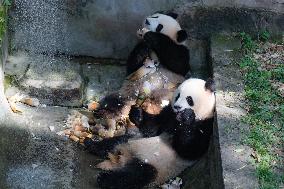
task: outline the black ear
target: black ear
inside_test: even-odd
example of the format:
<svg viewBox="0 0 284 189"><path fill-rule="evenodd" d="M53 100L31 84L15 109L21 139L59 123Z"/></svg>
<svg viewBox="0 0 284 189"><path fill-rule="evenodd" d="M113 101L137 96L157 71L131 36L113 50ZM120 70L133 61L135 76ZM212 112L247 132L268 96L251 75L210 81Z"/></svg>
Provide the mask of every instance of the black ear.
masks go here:
<svg viewBox="0 0 284 189"><path fill-rule="evenodd" d="M177 42L180 42L178 43L185 41L188 37L187 32L184 30L179 30L177 33Z"/></svg>
<svg viewBox="0 0 284 189"><path fill-rule="evenodd" d="M208 78L205 84L205 87L206 89L211 91L212 92L216 91L215 90L215 84L212 78Z"/></svg>
<svg viewBox="0 0 284 189"><path fill-rule="evenodd" d="M175 19L177 19L178 15L178 14L173 12L169 12L165 14Z"/></svg>
<svg viewBox="0 0 284 189"><path fill-rule="evenodd" d="M156 29L156 32L160 32L163 28L163 25L161 24L159 24Z"/></svg>

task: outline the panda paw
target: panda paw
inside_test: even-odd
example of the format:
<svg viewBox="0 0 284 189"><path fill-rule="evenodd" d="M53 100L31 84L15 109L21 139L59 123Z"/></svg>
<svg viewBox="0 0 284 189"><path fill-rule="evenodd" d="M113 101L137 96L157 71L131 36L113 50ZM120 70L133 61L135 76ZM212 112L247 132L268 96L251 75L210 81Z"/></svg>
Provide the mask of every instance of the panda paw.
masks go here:
<svg viewBox="0 0 284 189"><path fill-rule="evenodd" d="M137 36L142 39L143 39L144 35L148 32L150 31L150 30L146 28L141 28L143 29L138 29L137 32Z"/></svg>
<svg viewBox="0 0 284 189"><path fill-rule="evenodd" d="M187 125L191 125L195 120L195 114L193 110L191 109L186 109L182 111L177 113L176 119L181 123Z"/></svg>
<svg viewBox="0 0 284 189"><path fill-rule="evenodd" d="M140 107L138 107L134 105L133 106L132 105L129 113L129 117L130 121L134 123L137 126L139 126L143 119L143 109Z"/></svg>

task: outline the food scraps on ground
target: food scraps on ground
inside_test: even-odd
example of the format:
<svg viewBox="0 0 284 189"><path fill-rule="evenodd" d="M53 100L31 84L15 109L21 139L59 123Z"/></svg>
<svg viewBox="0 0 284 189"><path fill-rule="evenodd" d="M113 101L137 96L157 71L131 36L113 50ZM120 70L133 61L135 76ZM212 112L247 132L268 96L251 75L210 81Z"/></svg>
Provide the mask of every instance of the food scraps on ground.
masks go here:
<svg viewBox="0 0 284 189"><path fill-rule="evenodd" d="M68 128L64 130L57 133L59 135L63 136L67 136L72 140L81 144L83 144L84 139L87 137L92 138L93 136L92 132L91 132L89 123L88 122L88 117L84 115L77 111L73 111L70 115L69 114L66 123L67 127Z"/></svg>
<svg viewBox="0 0 284 189"><path fill-rule="evenodd" d="M17 102L20 102L33 107L38 107L40 104L39 100L36 98L27 97L27 96L22 94L16 93L15 95L8 97L7 98L8 101L11 109L14 113L22 113L22 110L18 109L16 105Z"/></svg>
<svg viewBox="0 0 284 189"><path fill-rule="evenodd" d="M99 106L99 103L95 101L91 101L88 105L88 110L92 111L96 110Z"/></svg>

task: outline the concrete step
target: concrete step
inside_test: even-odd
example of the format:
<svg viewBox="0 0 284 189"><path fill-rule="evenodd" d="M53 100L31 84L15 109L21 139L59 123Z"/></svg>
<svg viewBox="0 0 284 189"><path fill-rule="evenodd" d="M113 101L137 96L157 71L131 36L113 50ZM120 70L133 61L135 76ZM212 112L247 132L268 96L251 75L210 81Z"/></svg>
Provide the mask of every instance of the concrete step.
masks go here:
<svg viewBox="0 0 284 189"><path fill-rule="evenodd" d="M19 52L9 56L8 61L5 66L5 75L10 78L10 86L6 91L6 96L10 96L16 94L17 92L25 94L29 96L38 98L41 104L71 107L81 107L85 103L91 100L99 100L109 93L119 89L125 77L125 67L120 64L112 65L106 65L92 59L76 58L71 59L67 57L52 57L44 55L30 54L22 52Z"/></svg>
<svg viewBox="0 0 284 189"><path fill-rule="evenodd" d="M35 97L39 99L41 103L49 105L74 106L81 106L82 104L83 94L82 90L83 86L83 80L80 74L80 65L71 62L66 58L57 57L57 58L45 56L46 55L36 55L30 56L25 53L18 53L14 55L9 57L6 66L5 75L13 75L15 82L16 87L20 90L29 95Z"/></svg>

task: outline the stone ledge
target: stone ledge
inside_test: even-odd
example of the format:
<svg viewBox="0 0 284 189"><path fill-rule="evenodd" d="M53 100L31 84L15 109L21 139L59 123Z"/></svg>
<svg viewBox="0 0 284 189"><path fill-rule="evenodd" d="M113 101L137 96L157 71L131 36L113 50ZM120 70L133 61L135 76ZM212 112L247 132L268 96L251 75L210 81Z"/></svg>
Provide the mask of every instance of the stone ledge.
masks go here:
<svg viewBox="0 0 284 189"><path fill-rule="evenodd" d="M8 76L12 76L11 87L6 90L6 95L11 96L17 93L22 93L39 99L40 103L48 105L79 107L91 100L99 100L108 94L117 91L121 86L126 76L126 69L124 64L113 63L112 60L99 60L92 58L81 57L79 58L55 57L49 57L44 55L30 54L23 52L19 52L12 55L10 55L6 66L5 74Z"/></svg>
<svg viewBox="0 0 284 189"><path fill-rule="evenodd" d="M255 175L256 171L252 163L251 155L252 151L250 147L241 144L241 141L246 132L248 131L249 127L240 121L242 116L247 112L243 109L244 105L244 99L243 95L244 91L244 87L239 69L235 63L237 55L236 51L237 47L240 47L240 43L236 39L226 36L221 35L212 37L211 42L211 52L213 63L213 73L216 84L216 108L217 116L213 140L216 149L220 144L220 150L219 154L220 160L220 164L217 170L219 175L223 176L224 188L228 189L235 188L242 188L251 189L258 188L258 181Z"/></svg>
<svg viewBox="0 0 284 189"><path fill-rule="evenodd" d="M16 85L17 83L18 90L30 96L38 98L42 104L52 105L69 106L73 106L77 107L82 105L83 99L83 91L82 91L84 83L80 73L80 64L73 63L69 60L65 58L57 57L50 57L43 55L28 55L24 53L20 53L9 57L9 61L6 65L6 74L14 75L17 80ZM5 92L8 95L13 95L14 91L9 90Z"/></svg>
<svg viewBox="0 0 284 189"><path fill-rule="evenodd" d="M283 22L284 20L284 16L283 12L273 12L273 11L250 8L240 7L209 7L200 5L194 6L190 3L181 3L178 7L173 10L180 13L179 20L184 29L188 31L189 35L194 38L205 39L210 37L215 34L226 32L230 33L233 32L244 32L248 33L252 35L257 35L259 31L267 30L272 34L282 36L284 28Z"/></svg>

